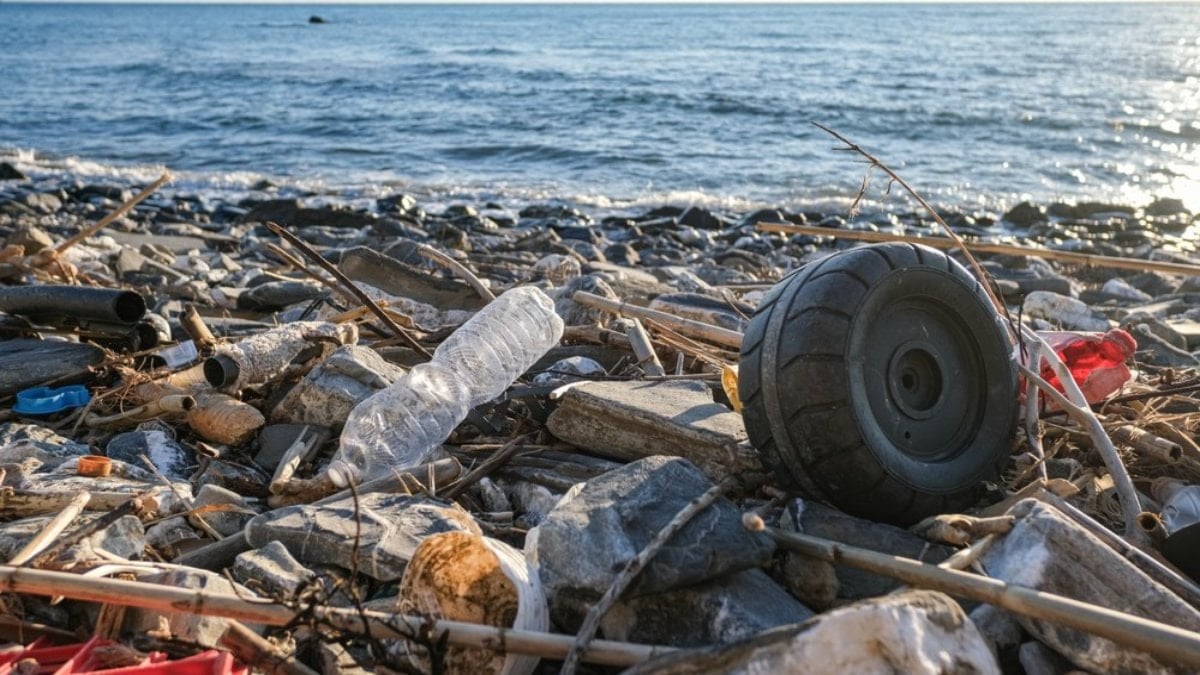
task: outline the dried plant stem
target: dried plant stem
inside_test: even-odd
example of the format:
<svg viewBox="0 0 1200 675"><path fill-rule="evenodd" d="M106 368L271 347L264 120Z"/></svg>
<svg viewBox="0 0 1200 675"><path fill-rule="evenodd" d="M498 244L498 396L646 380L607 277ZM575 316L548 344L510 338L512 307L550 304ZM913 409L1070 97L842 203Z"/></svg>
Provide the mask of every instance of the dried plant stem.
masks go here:
<svg viewBox="0 0 1200 675"><path fill-rule="evenodd" d="M495 295L473 272L457 261L440 251L426 244L420 244L417 248L418 253L424 257L437 263L448 269L471 286L481 298L489 302L495 299Z"/></svg>
<svg viewBox="0 0 1200 675"><path fill-rule="evenodd" d="M637 365L641 366L646 375L653 376L665 376L665 371L649 337L640 320L634 317L630 320L632 325L626 333L631 347L638 360Z"/></svg>
<svg viewBox="0 0 1200 675"><path fill-rule="evenodd" d="M514 455L523 448L525 441L531 437L527 434L513 439L495 451L478 466L461 478L448 486L440 496L446 499L454 499L472 485L505 463Z"/></svg>
<svg viewBox="0 0 1200 675"><path fill-rule="evenodd" d="M573 300L580 304L621 316L653 320L681 333L713 342L728 347L739 349L742 341L741 333L690 319L686 319L664 312L629 304L623 301L612 300L584 291L576 291L572 296Z"/></svg>
<svg viewBox="0 0 1200 675"><path fill-rule="evenodd" d="M1040 398L1037 394L1037 385L1031 380L1027 380L1025 391L1025 406L1023 415L1027 440L1030 448L1037 461L1037 469L1039 478L1044 481L1048 479L1048 475L1045 460L1045 453L1042 440L1042 431L1038 411ZM1042 344L1034 342L1029 347L1029 363L1041 364Z"/></svg>
<svg viewBox="0 0 1200 675"><path fill-rule="evenodd" d="M84 490L75 495L69 504L60 512L34 537L8 561L8 565L22 565L35 557L58 538L63 532L85 508L91 497L89 493Z"/></svg>
<svg viewBox="0 0 1200 675"><path fill-rule="evenodd" d="M39 255L46 256L46 262L52 261L68 249L94 235L133 209L136 205L150 196L159 189L171 179L169 171L163 173L158 179L96 223L84 229L47 252Z"/></svg>
<svg viewBox="0 0 1200 675"><path fill-rule="evenodd" d="M77 600L117 604L165 612L185 612L198 615L233 618L244 622L276 626L290 625L301 611L275 602L244 599L236 596L118 579L93 578L67 573L0 565L0 592L64 597ZM428 634L435 640L444 639L450 644L558 659L565 657L574 639L570 636L496 627L449 620L432 621L426 617L316 606L308 610L312 620L341 631L383 639L406 639L415 634ZM667 647L599 640L593 642L583 659L590 663L626 667L675 650Z"/></svg>
<svg viewBox="0 0 1200 675"><path fill-rule="evenodd" d="M353 294L356 299L371 310L395 336L400 338L411 348L419 354L427 358L432 358L431 354L404 329L395 322L389 314L385 312L360 288L332 264L298 237L274 222L267 222L266 227L302 252L307 257L335 278L343 288Z"/></svg>
<svg viewBox="0 0 1200 675"><path fill-rule="evenodd" d="M1158 272L1191 276L1200 276L1200 265L1079 253L1013 245L981 242L971 242L966 245L975 253L1029 256L1089 267ZM804 226L773 223L757 223L759 231L832 237L842 239L873 242L900 242L921 244L940 249L953 249L959 246L954 240L940 237L929 237L891 234L883 232L848 230L838 230L826 227Z"/></svg>
<svg viewBox="0 0 1200 675"><path fill-rule="evenodd" d="M691 501L674 516L618 573L602 598L590 608L564 661L559 675L574 675L581 657L598 628L601 620L641 571L667 542L697 515L709 507L728 489L734 484L733 479L725 479Z"/></svg>
<svg viewBox="0 0 1200 675"><path fill-rule="evenodd" d="M1147 653L1194 667L1200 666L1200 634L1162 623L1054 594L956 570L948 569L902 557L841 544L822 538L765 527L780 547L823 561L845 565L896 579L914 586L933 589L957 596L994 605L1013 612L1086 632Z"/></svg>

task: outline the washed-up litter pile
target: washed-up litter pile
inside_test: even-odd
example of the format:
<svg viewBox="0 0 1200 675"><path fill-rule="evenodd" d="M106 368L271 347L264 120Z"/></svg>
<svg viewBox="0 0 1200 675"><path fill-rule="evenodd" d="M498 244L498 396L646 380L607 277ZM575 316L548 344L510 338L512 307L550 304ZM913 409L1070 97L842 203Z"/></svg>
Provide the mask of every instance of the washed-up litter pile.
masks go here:
<svg viewBox="0 0 1200 675"><path fill-rule="evenodd" d="M734 216L696 207L601 219L562 205L452 207L428 214L412 196L396 194L359 210L263 194L236 204L115 186L15 179L0 186L0 588L3 673L74 660L74 673L114 667L321 672L802 672L1185 672L1200 666L1200 528L1199 316L1200 268L1193 268L1192 215L1168 199L1137 210L1111 205L1021 205L998 219L957 214L949 223L960 236L1046 247L1048 254L978 253L991 291L1012 317L1009 348L986 356L1013 370L1010 400L979 399L982 410L1012 410L997 472L971 484L970 501L924 514L892 507L886 490L852 493L855 453L794 437L795 425L763 430L800 395L815 400L796 417L839 407L819 400L842 375L769 386L777 401L765 402L737 368L777 281L851 247L854 233L936 234L918 215L854 218L769 210ZM929 430L955 374L921 360L940 358L936 340L908 360L889 396ZM1070 393L1068 374L1029 352L1041 335L1083 387L1073 398L1042 394L1024 383L1038 375ZM787 334L768 334L785 370L800 362L841 363L844 345L787 359ZM1054 252L1146 261L1142 270L1081 267L1053 260ZM813 439L862 438L832 422ZM907 449L935 475L944 460ZM864 342L867 355L892 327L881 326ZM780 435L804 454L791 465ZM928 400L921 373L940 378ZM798 235L779 227L824 227Z"/></svg>

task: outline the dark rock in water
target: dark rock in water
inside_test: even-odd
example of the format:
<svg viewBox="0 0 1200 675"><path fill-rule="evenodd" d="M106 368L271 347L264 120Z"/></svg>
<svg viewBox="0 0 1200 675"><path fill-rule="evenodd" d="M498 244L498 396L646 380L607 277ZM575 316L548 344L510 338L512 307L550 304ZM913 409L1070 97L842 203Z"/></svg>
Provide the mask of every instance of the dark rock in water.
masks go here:
<svg viewBox="0 0 1200 675"><path fill-rule="evenodd" d="M1092 218L1098 214L1109 214L1122 213L1131 215L1136 212L1132 207L1095 202L1083 202L1072 205L1059 202L1051 205L1048 209L1049 214L1061 218L1084 219Z"/></svg>
<svg viewBox="0 0 1200 675"><path fill-rule="evenodd" d="M1042 222L1046 220L1046 212L1042 207L1034 205L1026 201L1015 206L1003 215L1004 220L1018 227L1025 228L1038 222Z"/></svg>
<svg viewBox="0 0 1200 675"><path fill-rule="evenodd" d="M640 256L636 250L628 244L624 243L616 243L610 245L604 249L603 254L606 261L619 265L628 266L637 266L640 262Z"/></svg>
<svg viewBox="0 0 1200 675"><path fill-rule="evenodd" d="M91 376L90 367L101 363L105 358L103 350L91 344L31 339L14 339L0 342L0 395L12 394L27 388L53 381L59 384L87 381Z"/></svg>
<svg viewBox="0 0 1200 675"><path fill-rule="evenodd" d="M573 220L582 223L590 223L592 219L588 215L573 207L562 205L546 205L531 205L521 209L518 213L519 218Z"/></svg>
<svg viewBox="0 0 1200 675"><path fill-rule="evenodd" d="M242 218L242 222L273 222L290 227L305 227L318 226L352 228L359 228L371 225L379 218L373 214L330 208L304 208L297 199L279 199L260 202L245 202L241 206L250 206L251 210Z"/></svg>
<svg viewBox="0 0 1200 675"><path fill-rule="evenodd" d="M17 169L11 164L7 162L2 162L0 165L0 180L26 180L27 176Z"/></svg>
<svg viewBox="0 0 1200 675"><path fill-rule="evenodd" d="M173 481L186 481L189 477L196 460L193 453L178 443L164 431L155 429L146 431L132 431L119 434L109 441L104 453L111 459L122 461L137 467L147 468L140 455L145 455L159 471Z"/></svg>
<svg viewBox="0 0 1200 675"><path fill-rule="evenodd" d="M723 228L725 224L721 218L707 209L701 207L691 206L682 213L679 217L680 224L701 229L714 230Z"/></svg>
<svg viewBox="0 0 1200 675"><path fill-rule="evenodd" d="M641 216L636 220L645 221L660 219L674 219L680 216L685 211L678 207L666 205L652 209Z"/></svg>
<svg viewBox="0 0 1200 675"><path fill-rule="evenodd" d="M1182 200L1174 198L1158 198L1144 209L1146 216L1169 216L1189 213L1188 209L1186 209Z"/></svg>
<svg viewBox="0 0 1200 675"><path fill-rule="evenodd" d="M237 305L239 309L255 311L275 311L296 303L311 301L322 296L325 292L324 287L313 283L298 281L271 281L253 287L240 294L237 299Z"/></svg>
<svg viewBox="0 0 1200 675"><path fill-rule="evenodd" d="M80 201L105 200L110 200L115 203L122 203L129 200L133 195L130 190L108 185L98 185L90 184L81 187L73 191L73 199Z"/></svg>
<svg viewBox="0 0 1200 675"><path fill-rule="evenodd" d="M760 209L745 216L740 223L741 226L753 226L759 223L767 223L790 224L790 222L780 210L776 209Z"/></svg>
<svg viewBox="0 0 1200 675"><path fill-rule="evenodd" d="M308 20L308 23L313 24L323 24L327 23L327 20L320 16L316 15L311 15Z"/></svg>

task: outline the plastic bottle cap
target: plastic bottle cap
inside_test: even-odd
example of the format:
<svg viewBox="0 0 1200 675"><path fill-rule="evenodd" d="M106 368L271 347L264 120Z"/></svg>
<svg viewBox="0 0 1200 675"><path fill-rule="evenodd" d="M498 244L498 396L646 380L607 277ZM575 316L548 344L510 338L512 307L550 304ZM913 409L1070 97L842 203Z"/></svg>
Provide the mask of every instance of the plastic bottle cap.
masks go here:
<svg viewBox="0 0 1200 675"><path fill-rule="evenodd" d="M112 465L111 460L107 457L95 455L86 455L79 458L77 470L78 474L82 476L93 477L105 477L111 475Z"/></svg>

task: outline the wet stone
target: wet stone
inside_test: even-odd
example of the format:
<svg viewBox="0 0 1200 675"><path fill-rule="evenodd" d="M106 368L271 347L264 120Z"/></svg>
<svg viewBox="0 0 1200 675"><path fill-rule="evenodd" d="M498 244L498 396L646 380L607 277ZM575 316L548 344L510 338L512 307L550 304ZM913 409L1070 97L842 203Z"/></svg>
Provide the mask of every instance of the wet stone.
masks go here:
<svg viewBox="0 0 1200 675"><path fill-rule="evenodd" d="M305 564L334 564L346 569L354 569L380 581L393 581L401 578L404 568L422 539L432 533L459 530L482 534L470 514L456 506L415 496L372 493L359 496L357 512L352 497L322 505L298 505L275 510L256 517L246 526L246 538L253 547L262 547L273 541L281 542L295 558ZM355 545L356 534L358 538L357 552Z"/></svg>
<svg viewBox="0 0 1200 675"><path fill-rule="evenodd" d="M272 541L254 550L248 551L238 555L231 569L234 578L252 590L266 597L279 598L292 598L297 590L316 576L315 572L305 567L292 556L284 545L278 541Z"/></svg>
<svg viewBox="0 0 1200 675"><path fill-rule="evenodd" d="M713 485L693 464L678 458L656 456L640 460L587 481L567 493L526 541L526 554L536 558L555 622L564 626L576 625L589 605L599 599L611 583L615 573L688 503ZM627 591L627 598L679 588L766 563L774 548L772 541L762 533L752 533L741 526L741 514L731 502L722 498L687 523L645 567Z"/></svg>

